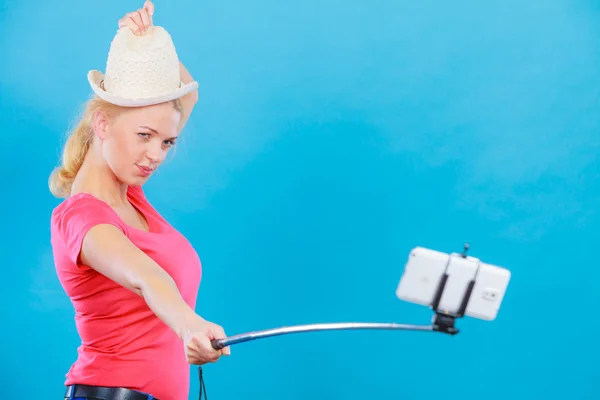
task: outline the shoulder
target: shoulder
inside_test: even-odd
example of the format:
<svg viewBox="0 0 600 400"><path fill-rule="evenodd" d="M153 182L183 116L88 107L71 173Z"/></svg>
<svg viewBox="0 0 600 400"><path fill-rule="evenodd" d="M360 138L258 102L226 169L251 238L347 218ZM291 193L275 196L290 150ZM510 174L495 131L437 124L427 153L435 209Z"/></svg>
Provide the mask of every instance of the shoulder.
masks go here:
<svg viewBox="0 0 600 400"><path fill-rule="evenodd" d="M112 209L108 204L92 195L87 193L78 193L66 199L53 209L52 214L52 221L56 221L73 216L78 216L93 215L98 213L107 214L114 211Z"/></svg>
<svg viewBox="0 0 600 400"><path fill-rule="evenodd" d="M51 240L53 248L60 265L56 267L62 269L67 268L63 265L79 265L79 257L84 239L89 231L94 227L100 225L111 225L117 228L127 236L130 234L127 227L112 208L105 202L88 193L78 193L66 199L53 210L51 217Z"/></svg>
<svg viewBox="0 0 600 400"><path fill-rule="evenodd" d="M80 234L94 225L102 223L109 223L117 226L125 231L125 226L121 223L120 219L113 209L108 204L88 193L78 193L68 198L52 210L51 223L53 232L61 235L76 234Z"/></svg>

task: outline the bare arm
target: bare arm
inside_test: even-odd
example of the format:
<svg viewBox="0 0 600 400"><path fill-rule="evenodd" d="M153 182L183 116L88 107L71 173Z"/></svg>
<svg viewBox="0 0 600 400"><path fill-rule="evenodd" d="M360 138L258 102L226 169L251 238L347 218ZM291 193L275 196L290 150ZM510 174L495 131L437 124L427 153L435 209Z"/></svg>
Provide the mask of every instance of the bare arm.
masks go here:
<svg viewBox="0 0 600 400"><path fill-rule="evenodd" d="M144 298L149 307L157 316L183 339L190 323L199 318L191 307L183 300L173 279L153 260L129 241L127 237L115 226L107 224L93 226L88 232L82 242L81 259L85 264Z"/></svg>
<svg viewBox="0 0 600 400"><path fill-rule="evenodd" d="M180 132L184 128L192 112L194 107L198 100L198 91L197 89L182 97L181 99L183 107L183 112L181 117L180 126ZM180 61L180 71L181 81L186 84L192 82L194 79L184 65Z"/></svg>

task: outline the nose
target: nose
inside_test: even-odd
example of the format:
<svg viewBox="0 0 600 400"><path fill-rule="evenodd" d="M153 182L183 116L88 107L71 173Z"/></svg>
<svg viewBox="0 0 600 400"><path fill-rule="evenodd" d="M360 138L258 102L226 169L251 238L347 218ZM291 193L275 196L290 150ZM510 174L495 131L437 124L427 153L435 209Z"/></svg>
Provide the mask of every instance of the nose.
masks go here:
<svg viewBox="0 0 600 400"><path fill-rule="evenodd" d="M155 141L152 143L150 143L148 147L146 152L146 156L151 163L155 164L159 164L161 163L163 158L164 158L164 152L160 141Z"/></svg>

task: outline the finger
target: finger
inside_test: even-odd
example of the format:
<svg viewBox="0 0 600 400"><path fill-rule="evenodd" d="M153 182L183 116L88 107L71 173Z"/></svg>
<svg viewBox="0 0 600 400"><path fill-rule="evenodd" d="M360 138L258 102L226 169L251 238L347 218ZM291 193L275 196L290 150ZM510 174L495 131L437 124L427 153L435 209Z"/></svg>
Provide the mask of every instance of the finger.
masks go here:
<svg viewBox="0 0 600 400"><path fill-rule="evenodd" d="M120 20L119 21L119 27L122 28L126 27L130 29L134 34L138 34L139 32L139 28L137 25L129 15L131 14L128 14Z"/></svg>
<svg viewBox="0 0 600 400"><path fill-rule="evenodd" d="M223 328L219 326L216 329L215 339L224 339L227 337L225 332ZM221 354L224 355L230 355L230 350L229 346L228 346L221 349L220 350Z"/></svg>
<svg viewBox="0 0 600 400"><path fill-rule="evenodd" d="M126 16L122 17L124 18L119 19L118 24L119 28L127 27L126 22L129 18Z"/></svg>
<svg viewBox="0 0 600 400"><path fill-rule="evenodd" d="M154 13L154 5L150 0L146 0L144 4L143 8L147 10L147 11L151 18L152 17Z"/></svg>
<svg viewBox="0 0 600 400"><path fill-rule="evenodd" d="M130 29L133 33L137 35L141 34L141 32L138 26L131 17L125 17L119 21L119 27L121 28L126 27Z"/></svg>
<svg viewBox="0 0 600 400"><path fill-rule="evenodd" d="M201 365L210 362L214 362L219 357L212 354L215 352L214 349L211 352L210 340L207 348L205 341L206 337L201 337L194 335L189 341L186 346L186 352L188 363L192 364Z"/></svg>
<svg viewBox="0 0 600 400"><path fill-rule="evenodd" d="M151 25L150 21L150 17L147 11L147 10L143 9L138 10L143 26L143 31L146 32L150 26Z"/></svg>
<svg viewBox="0 0 600 400"><path fill-rule="evenodd" d="M133 32L140 34L144 32L145 31L144 26L141 15L138 11L134 11L134 12L129 13L129 16L137 26L137 30Z"/></svg>
<svg viewBox="0 0 600 400"><path fill-rule="evenodd" d="M216 350L212 347L211 338L208 336L204 335L198 339L198 353L205 357L203 358L208 358L209 361L214 362L218 360L221 355L221 350Z"/></svg>

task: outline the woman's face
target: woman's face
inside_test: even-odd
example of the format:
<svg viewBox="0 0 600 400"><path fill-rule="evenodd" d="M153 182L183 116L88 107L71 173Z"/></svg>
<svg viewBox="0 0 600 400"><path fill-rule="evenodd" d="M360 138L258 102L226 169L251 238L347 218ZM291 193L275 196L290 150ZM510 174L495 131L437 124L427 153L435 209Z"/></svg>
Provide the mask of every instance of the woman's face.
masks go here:
<svg viewBox="0 0 600 400"><path fill-rule="evenodd" d="M101 149L103 157L120 182L131 185L142 185L162 163L178 136L178 125L181 117L171 102L157 105L137 108L126 109L117 116L106 120L105 124L100 128L102 142Z"/></svg>

